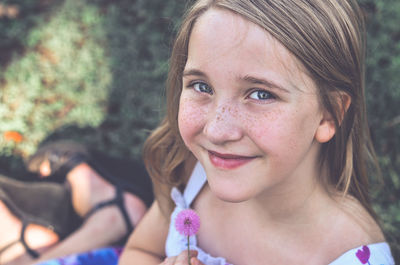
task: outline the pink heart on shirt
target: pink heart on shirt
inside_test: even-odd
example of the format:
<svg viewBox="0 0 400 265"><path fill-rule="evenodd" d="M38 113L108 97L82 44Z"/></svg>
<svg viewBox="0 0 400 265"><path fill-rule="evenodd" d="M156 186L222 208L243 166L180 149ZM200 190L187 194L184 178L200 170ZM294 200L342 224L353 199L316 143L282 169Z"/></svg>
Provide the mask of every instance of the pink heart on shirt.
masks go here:
<svg viewBox="0 0 400 265"><path fill-rule="evenodd" d="M362 264L366 264L368 261L370 257L370 248L369 250L368 246L363 246L361 251L361 249L359 249L356 253L356 255L358 259L359 259Z"/></svg>

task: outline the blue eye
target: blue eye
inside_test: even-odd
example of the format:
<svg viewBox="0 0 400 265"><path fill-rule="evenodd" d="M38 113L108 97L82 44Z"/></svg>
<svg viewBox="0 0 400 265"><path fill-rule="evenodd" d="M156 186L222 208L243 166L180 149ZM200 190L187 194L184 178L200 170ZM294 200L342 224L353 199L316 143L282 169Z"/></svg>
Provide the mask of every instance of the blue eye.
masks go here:
<svg viewBox="0 0 400 265"><path fill-rule="evenodd" d="M275 99L275 96L271 93L265 90L257 90L253 92L249 95L249 98L258 100L262 100Z"/></svg>
<svg viewBox="0 0 400 265"><path fill-rule="evenodd" d="M206 93L211 95L213 94L213 90L212 89L208 84L201 82L196 82L190 85L197 91L202 93Z"/></svg>

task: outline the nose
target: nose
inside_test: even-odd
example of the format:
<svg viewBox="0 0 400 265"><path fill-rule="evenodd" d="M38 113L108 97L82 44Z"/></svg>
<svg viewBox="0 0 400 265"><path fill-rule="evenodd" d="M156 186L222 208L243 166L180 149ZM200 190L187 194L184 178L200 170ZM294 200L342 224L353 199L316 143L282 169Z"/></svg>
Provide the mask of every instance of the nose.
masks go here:
<svg viewBox="0 0 400 265"><path fill-rule="evenodd" d="M222 105L224 106L218 106L215 110L211 110L209 113L206 125L204 127L203 131L209 141L216 145L220 145L226 143L226 142L237 141L241 139L243 135L243 131L241 125L239 111L233 106Z"/></svg>

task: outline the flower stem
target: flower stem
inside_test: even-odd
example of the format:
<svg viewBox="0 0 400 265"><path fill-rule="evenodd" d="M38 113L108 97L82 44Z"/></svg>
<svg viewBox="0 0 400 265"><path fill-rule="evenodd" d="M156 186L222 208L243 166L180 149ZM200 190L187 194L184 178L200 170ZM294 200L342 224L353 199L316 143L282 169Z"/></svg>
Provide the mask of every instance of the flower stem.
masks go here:
<svg viewBox="0 0 400 265"><path fill-rule="evenodd" d="M188 234L187 238L187 242L188 252L188 264L191 265L190 258L190 247L189 246L190 242L189 237L190 237Z"/></svg>

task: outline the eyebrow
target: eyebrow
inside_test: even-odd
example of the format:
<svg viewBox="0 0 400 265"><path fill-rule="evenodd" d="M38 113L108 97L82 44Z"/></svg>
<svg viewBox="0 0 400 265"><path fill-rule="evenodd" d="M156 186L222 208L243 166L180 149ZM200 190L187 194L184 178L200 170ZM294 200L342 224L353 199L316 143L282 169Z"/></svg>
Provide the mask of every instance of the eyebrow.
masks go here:
<svg viewBox="0 0 400 265"><path fill-rule="evenodd" d="M283 91L284 92L289 93L289 90L286 88L270 80L265 79L248 75L243 76L245 77L240 77L237 79L242 80L243 80L252 84L264 85L265 86L269 88L275 88ZM182 77L190 76L194 76L207 77L207 75L203 72L197 69L190 69L188 70L184 70Z"/></svg>
<svg viewBox="0 0 400 265"><path fill-rule="evenodd" d="M191 76L199 76L206 77L207 75L203 72L199 70L195 69L190 69L188 70L184 70L182 76L182 77Z"/></svg>
<svg viewBox="0 0 400 265"><path fill-rule="evenodd" d="M283 91L287 93L289 93L289 90L282 86L272 81L261 78L260 78L247 75L242 78L240 78L250 83L255 84L260 84L270 88L276 88Z"/></svg>

